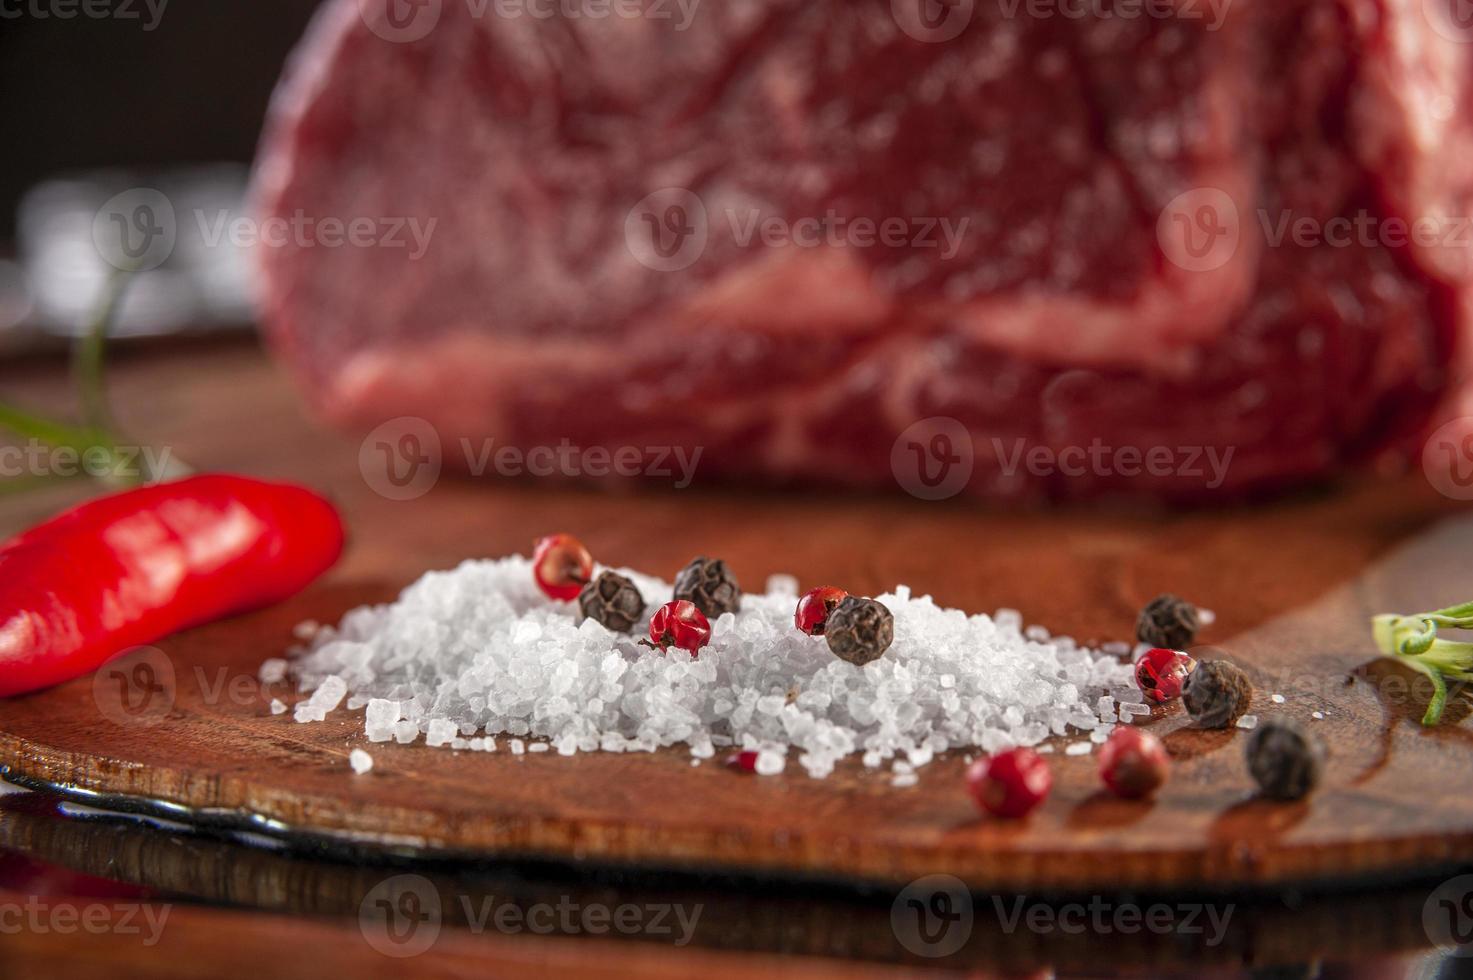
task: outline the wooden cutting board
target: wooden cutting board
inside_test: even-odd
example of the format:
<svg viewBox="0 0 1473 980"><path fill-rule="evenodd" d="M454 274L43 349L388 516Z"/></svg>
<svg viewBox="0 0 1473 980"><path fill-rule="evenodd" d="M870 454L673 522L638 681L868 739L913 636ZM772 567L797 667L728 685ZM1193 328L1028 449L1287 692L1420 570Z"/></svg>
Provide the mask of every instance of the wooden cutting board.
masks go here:
<svg viewBox="0 0 1473 980"><path fill-rule="evenodd" d="M1365 623L1373 611L1412 611L1473 598L1473 528L1418 475L1253 508L1210 513L993 513L963 502L925 503L901 497L672 492L617 497L570 487L443 480L425 497L398 503L375 495L358 469L358 443L307 427L283 382L255 351L200 349L123 365L114 388L127 431L196 465L306 480L335 495L356 539L335 576L288 605L172 638L159 645L174 673L163 716L119 717L116 696L90 678L0 705L0 766L7 778L183 818L283 837L421 854L454 854L898 883L943 870L980 889L1190 889L1421 872L1473 858L1473 746L1463 703L1434 731L1416 724L1426 698L1413 674L1374 658ZM1243 733L1190 731L1174 709L1151 721L1176 758L1174 777L1155 802L1124 803L1099 793L1094 757L1054 757L1056 789L1046 806L1025 823L981 820L964 793L959 752L924 767L918 787L901 789L852 762L827 780L812 781L795 764L780 778L745 776L674 750L650 755L493 755L364 743L359 712L304 726L270 713L253 680L261 660L282 653L300 619L334 620L355 603L386 600L424 571L471 557L525 551L534 535L561 529L580 535L600 559L669 576L695 553L723 556L751 586L779 571L872 594L901 582L967 611L1019 607L1029 619L1087 642L1129 638L1136 610L1157 591L1176 590L1218 613L1203 639L1248 667L1259 683L1256 715L1289 714L1317 728L1333 746L1326 786L1309 802L1284 805L1253 800L1242 760ZM11 533L87 491L75 487L0 501L0 531ZM61 401L59 375L28 369L0 379L27 404ZM373 752L374 772L355 777L346 759L357 745Z"/></svg>

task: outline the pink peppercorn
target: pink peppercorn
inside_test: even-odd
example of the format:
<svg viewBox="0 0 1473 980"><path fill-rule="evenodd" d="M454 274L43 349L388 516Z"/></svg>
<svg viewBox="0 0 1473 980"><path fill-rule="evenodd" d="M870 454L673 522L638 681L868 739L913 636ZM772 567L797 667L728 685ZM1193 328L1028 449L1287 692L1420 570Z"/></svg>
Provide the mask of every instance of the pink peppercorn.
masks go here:
<svg viewBox="0 0 1473 980"><path fill-rule="evenodd" d="M996 816L1010 818L1024 817L1046 799L1052 787L1052 773L1044 759L1030 748L1015 748L974 762L967 771L968 789L979 807Z"/></svg>
<svg viewBox="0 0 1473 980"><path fill-rule="evenodd" d="M1186 677L1196 666L1196 662L1185 653L1162 648L1148 650L1136 664L1136 678L1138 686L1147 699L1156 703L1163 703L1181 697L1183 683Z"/></svg>

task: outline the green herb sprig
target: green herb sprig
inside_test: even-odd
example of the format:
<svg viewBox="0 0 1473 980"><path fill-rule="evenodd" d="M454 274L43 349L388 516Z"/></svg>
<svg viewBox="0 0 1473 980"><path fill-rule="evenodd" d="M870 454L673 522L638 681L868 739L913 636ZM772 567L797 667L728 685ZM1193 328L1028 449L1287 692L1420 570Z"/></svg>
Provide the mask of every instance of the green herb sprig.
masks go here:
<svg viewBox="0 0 1473 980"><path fill-rule="evenodd" d="M1411 615L1385 614L1372 617L1372 634L1380 651L1428 677L1433 687L1433 695L1421 723L1430 726L1440 723L1448 697L1447 682L1473 681L1473 643L1439 638L1440 629L1473 629L1473 601L1439 610Z"/></svg>
<svg viewBox="0 0 1473 980"><path fill-rule="evenodd" d="M124 296L134 277L127 270L114 270L103 283L95 309L72 347L71 368L81 407L81 421L77 423L55 420L0 400L0 428L26 439L32 439L55 448L67 448L77 453L102 452L110 459L116 457L120 438L106 395L105 353L108 336ZM0 483L0 494L23 491L63 477L40 476ZM113 477L108 482L123 486L153 482L178 474L146 472L137 477Z"/></svg>

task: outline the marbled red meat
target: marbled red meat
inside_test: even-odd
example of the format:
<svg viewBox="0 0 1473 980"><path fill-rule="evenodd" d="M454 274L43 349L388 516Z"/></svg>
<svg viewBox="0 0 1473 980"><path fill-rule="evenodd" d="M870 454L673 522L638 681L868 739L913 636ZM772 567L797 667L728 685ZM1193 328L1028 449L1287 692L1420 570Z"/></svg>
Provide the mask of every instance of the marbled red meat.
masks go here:
<svg viewBox="0 0 1473 980"><path fill-rule="evenodd" d="M1473 188L1469 47L1429 12L1444 0L1175 0L1175 5L1110 3L1044 5L1035 0L838 0L643 0L645 16L590 18L591 2L519 6L469 0L331 0L295 58L275 101L256 176L256 202L262 216L435 221L424 247L327 247L309 241L262 249L263 319L269 336L326 418L360 430L405 414L429 421L454 463L461 445L700 448L699 477L907 487L905 433L923 419L914 454L971 447L970 493L997 499L1131 494L1192 500L1284 488L1408 447L1449 395L1460 341L1470 234L1454 235ZM1422 217L1441 223L1436 241L1400 244L1385 232ZM928 33L913 15L949 13L966 26Z"/></svg>

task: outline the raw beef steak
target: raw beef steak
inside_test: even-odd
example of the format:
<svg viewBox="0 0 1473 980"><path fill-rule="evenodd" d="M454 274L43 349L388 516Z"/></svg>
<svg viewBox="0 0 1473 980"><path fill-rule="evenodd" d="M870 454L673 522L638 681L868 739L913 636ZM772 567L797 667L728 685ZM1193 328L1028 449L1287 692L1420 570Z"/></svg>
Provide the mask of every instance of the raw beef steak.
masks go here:
<svg viewBox="0 0 1473 980"><path fill-rule="evenodd" d="M1467 282L1473 68L1449 0L1101 0L1087 4L1024 0L640 0L641 10L589 0L518 4L495 0L331 0L294 59L274 104L255 178L258 213L308 229L262 250L264 327L326 418L362 430L402 415L423 418L438 432L447 464L503 469L485 449L563 447L559 472L601 473L577 451L638 447L648 465L669 446L699 454L698 477L904 487L921 496L1078 497L1124 494L1200 501L1277 489L1409 450L1452 388ZM357 243L327 240L325 218L359 230Z"/></svg>

